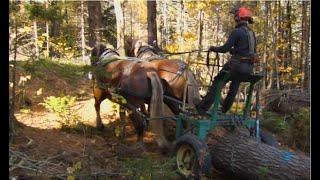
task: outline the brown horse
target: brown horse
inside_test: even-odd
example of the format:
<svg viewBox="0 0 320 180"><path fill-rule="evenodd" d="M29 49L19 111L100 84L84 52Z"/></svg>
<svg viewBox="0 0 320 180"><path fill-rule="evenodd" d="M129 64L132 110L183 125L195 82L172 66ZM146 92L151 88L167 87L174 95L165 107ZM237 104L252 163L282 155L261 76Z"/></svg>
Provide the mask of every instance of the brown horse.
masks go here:
<svg viewBox="0 0 320 180"><path fill-rule="evenodd" d="M186 93L186 101L190 107L194 107L194 105L200 101L199 86L196 80L194 75L191 71L187 69L188 67L186 63L180 60L168 59L159 55L159 53L155 49L150 46L146 45L141 41L130 38L127 38L125 45L125 49L127 56L137 57L142 60L147 61L153 64L156 68L158 74L162 81L165 93L168 97L173 97L178 100L182 101L185 93ZM166 98L164 100L165 104L167 104L174 114L179 114L180 110L178 105L173 101ZM185 87L187 88L185 92Z"/></svg>
<svg viewBox="0 0 320 180"><path fill-rule="evenodd" d="M144 106L145 103L150 104L150 116L153 117L162 115L163 107L163 90L161 82L157 74L157 72L153 64L147 62L135 61L124 59L119 56L118 52L107 48L101 44L97 44L93 49L91 55L91 64L94 68L94 81L93 92L95 100L96 119L97 127L102 130L104 127L101 120L100 113L100 105L103 100L107 98L112 101L117 103L131 110L133 123L137 132L139 141L142 141L144 128L143 123L144 119L135 111L140 107ZM162 148L168 148L168 143L164 137L163 126L163 121L159 120L152 120L149 124L152 131L156 134L158 145ZM125 99L117 98L119 96Z"/></svg>

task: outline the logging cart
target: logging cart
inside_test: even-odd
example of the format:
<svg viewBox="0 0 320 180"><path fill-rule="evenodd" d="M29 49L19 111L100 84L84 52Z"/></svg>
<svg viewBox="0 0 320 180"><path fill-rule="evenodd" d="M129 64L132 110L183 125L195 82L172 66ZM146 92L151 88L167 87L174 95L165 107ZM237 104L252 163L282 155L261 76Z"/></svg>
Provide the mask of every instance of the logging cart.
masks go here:
<svg viewBox="0 0 320 180"><path fill-rule="evenodd" d="M179 174L186 178L192 178L199 179L203 175L210 175L212 165L211 160L211 156L207 145L205 142L206 137L209 132L218 126L229 127L227 128L233 129L237 126L245 126L249 131L251 137L260 139L259 130L259 119L255 118L255 119L250 118L251 104L252 96L255 83L259 81L263 76L258 74L252 75L246 75L232 74L227 71L223 71L223 78L217 82L217 89L213 106L207 113L206 119L205 118L194 113L186 111L180 114L176 119L176 133L175 135L176 139L175 144L176 164ZM236 80L240 82L249 82L250 84L244 108L242 115L228 115L219 111L219 107L223 82L228 79Z"/></svg>

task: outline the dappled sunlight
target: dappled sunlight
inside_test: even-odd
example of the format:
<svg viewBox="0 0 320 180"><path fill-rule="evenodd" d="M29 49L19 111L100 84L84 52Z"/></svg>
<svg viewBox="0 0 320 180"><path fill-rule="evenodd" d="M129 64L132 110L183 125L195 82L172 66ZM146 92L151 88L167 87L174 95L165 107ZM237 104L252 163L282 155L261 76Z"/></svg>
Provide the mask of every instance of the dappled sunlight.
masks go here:
<svg viewBox="0 0 320 180"><path fill-rule="evenodd" d="M61 124L57 121L58 117L54 113L46 111L47 110L41 111L33 111L25 109L15 114L18 121L28 126L41 129L50 129L61 128ZM91 99L81 101L77 101L75 106L71 109L75 110L76 115L80 116L79 122L81 122L88 125L95 126L95 122L96 114L94 106L94 98L89 98ZM101 103L101 115L103 123L107 125L119 119L119 106L108 100L106 100Z"/></svg>

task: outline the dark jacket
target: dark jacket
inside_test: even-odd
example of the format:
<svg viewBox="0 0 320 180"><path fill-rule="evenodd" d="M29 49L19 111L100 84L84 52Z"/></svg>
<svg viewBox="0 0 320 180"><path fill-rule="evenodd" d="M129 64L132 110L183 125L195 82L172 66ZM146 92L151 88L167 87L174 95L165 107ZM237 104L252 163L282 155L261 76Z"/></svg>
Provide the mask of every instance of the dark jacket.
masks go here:
<svg viewBox="0 0 320 180"><path fill-rule="evenodd" d="M241 22L237 24L235 28L230 35L226 43L222 46L218 47L214 47L213 51L223 53L229 52L234 56L247 57L251 57L255 55L256 51L256 38L254 32L250 30L246 22ZM250 53L249 48L249 42L247 32L248 34L247 30L253 32L254 49L254 53Z"/></svg>

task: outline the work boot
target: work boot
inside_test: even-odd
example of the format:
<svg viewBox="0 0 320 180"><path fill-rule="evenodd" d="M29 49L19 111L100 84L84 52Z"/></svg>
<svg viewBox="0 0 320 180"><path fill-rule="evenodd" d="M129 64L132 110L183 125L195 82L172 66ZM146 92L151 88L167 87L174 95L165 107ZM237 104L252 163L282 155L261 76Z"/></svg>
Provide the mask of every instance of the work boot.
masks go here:
<svg viewBox="0 0 320 180"><path fill-rule="evenodd" d="M197 111L199 115L206 115L206 113L207 111L203 109L200 105L201 104L199 104L195 106Z"/></svg>

